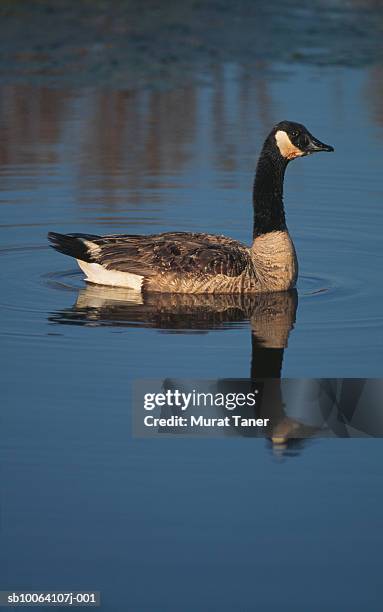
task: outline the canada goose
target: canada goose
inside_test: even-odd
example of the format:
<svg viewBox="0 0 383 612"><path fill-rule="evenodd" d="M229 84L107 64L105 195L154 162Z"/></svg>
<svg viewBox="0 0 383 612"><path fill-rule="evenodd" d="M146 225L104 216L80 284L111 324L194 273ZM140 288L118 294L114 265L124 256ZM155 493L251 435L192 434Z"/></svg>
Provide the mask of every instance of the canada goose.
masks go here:
<svg viewBox="0 0 383 612"><path fill-rule="evenodd" d="M170 232L145 236L124 234L102 236L87 234L62 234L51 232L47 235L54 249L76 258L88 281L97 284L132 288L139 291L177 293L251 293L281 291L294 287L297 277L297 261L294 246L287 230L283 201L283 185L285 170L290 160L321 151L334 151L333 147L325 144L314 138L304 126L296 122L282 121L273 128L265 142L257 164L253 193L254 217L253 242L251 247L227 237L202 233Z"/></svg>

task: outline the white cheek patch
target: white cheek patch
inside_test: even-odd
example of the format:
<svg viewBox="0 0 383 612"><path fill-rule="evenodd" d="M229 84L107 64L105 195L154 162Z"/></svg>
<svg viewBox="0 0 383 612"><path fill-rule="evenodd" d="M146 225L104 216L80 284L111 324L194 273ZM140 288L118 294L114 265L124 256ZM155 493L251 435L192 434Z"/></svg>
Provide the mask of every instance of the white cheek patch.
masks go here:
<svg viewBox="0 0 383 612"><path fill-rule="evenodd" d="M290 159L304 155L304 152L302 151L292 143L287 133L282 130L276 131L275 137L276 143L282 156L285 158Z"/></svg>

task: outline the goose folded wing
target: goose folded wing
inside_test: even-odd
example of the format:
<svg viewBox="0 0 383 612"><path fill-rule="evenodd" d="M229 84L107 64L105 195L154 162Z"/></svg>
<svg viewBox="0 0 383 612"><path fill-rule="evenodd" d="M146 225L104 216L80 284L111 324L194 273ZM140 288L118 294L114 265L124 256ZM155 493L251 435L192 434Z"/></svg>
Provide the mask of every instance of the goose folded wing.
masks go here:
<svg viewBox="0 0 383 612"><path fill-rule="evenodd" d="M196 235L171 234L152 236L111 236L95 241L98 247L97 262L107 269L127 272L148 277L163 273L216 275L221 274L233 277L240 275L251 262L246 247L235 241L221 237L205 235Z"/></svg>

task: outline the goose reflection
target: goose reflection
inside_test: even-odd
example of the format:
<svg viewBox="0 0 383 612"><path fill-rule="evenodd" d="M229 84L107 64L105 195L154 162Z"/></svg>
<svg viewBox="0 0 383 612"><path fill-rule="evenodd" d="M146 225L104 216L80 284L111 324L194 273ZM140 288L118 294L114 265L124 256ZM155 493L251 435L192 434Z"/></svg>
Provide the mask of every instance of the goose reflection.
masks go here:
<svg viewBox="0 0 383 612"><path fill-rule="evenodd" d="M383 435L383 417L380 410L382 394L382 382L346 379L281 379L284 354L288 344L289 335L295 324L298 299L296 290L278 293L247 295L214 295L142 294L126 289L89 285L79 291L76 302L71 308L52 313L49 317L50 322L70 325L155 328L170 333L206 333L210 330L224 330L239 324L248 325L251 333L251 359L243 380L218 379L209 383L209 391L215 393L258 393L256 407L245 406L231 412L246 418L269 418L269 425L261 430L257 428L232 427L219 431L217 435L267 436L277 453L293 453L302 448L303 440L315 436L330 436L347 437L355 435ZM188 381L169 378L162 381L160 391L177 389L187 392L194 388L201 388L200 381ZM175 407L161 408L161 418L182 413ZM159 428L159 433L184 433L171 428ZM218 408L210 416L223 417L223 408Z"/></svg>
<svg viewBox="0 0 383 612"><path fill-rule="evenodd" d="M248 372L244 372L245 379L239 381L220 379L214 382L217 392L227 393L232 391L241 392L257 391L261 398L256 411L249 408L246 415L242 409L243 416L269 418L273 425L283 422L286 431L286 422L290 424L290 429L297 429L295 422L288 420L283 410L283 405L280 381L284 352L288 344L289 335L295 323L298 300L296 289L283 292L252 294L227 294L223 295L207 294L144 294L127 289L88 284L85 288L81 289L72 308L51 313L49 321L61 324L93 326L132 327L149 327L171 332L185 333L191 331L202 333L218 329L226 329L233 325L242 323L249 326L251 331L251 359ZM262 391L261 379L275 378L271 393ZM162 389L171 389L186 383L170 379L165 379L162 384ZM273 432L271 428L266 432L273 440ZM232 432L236 435L244 432L239 429ZM280 443L280 433L276 443ZM288 439L288 430L284 435Z"/></svg>
<svg viewBox="0 0 383 612"><path fill-rule="evenodd" d="M250 322L253 338L253 354L256 348L275 351L276 357L270 365L270 376L274 376L274 367L280 373L284 349L287 345L288 337L295 321L298 299L296 290L266 294L226 294L222 295L208 294L174 294L152 293L144 294L128 289L89 284L79 291L76 302L73 307L52 313L49 317L49 321L62 324L93 326L136 327L150 327L170 331L206 331L229 327L233 324Z"/></svg>

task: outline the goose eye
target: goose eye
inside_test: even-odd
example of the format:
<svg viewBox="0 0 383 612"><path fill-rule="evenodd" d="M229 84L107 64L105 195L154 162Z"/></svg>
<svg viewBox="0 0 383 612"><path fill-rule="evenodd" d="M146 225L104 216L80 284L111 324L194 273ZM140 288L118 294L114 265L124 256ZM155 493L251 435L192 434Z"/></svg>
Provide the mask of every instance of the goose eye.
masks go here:
<svg viewBox="0 0 383 612"><path fill-rule="evenodd" d="M298 131L293 131L292 134L293 137L297 137L298 135Z"/></svg>

